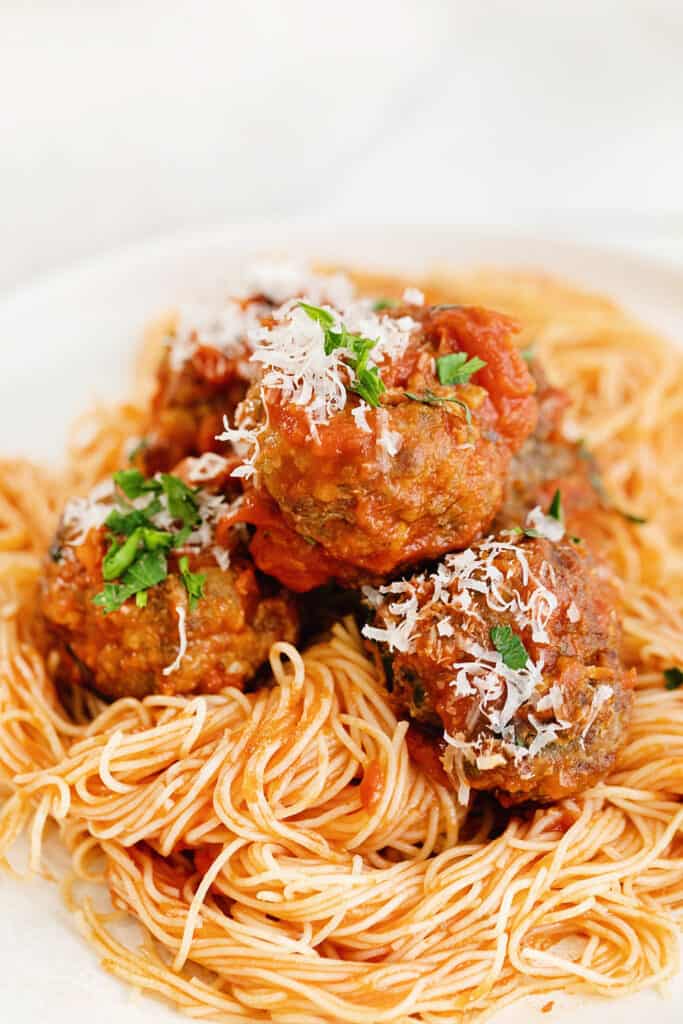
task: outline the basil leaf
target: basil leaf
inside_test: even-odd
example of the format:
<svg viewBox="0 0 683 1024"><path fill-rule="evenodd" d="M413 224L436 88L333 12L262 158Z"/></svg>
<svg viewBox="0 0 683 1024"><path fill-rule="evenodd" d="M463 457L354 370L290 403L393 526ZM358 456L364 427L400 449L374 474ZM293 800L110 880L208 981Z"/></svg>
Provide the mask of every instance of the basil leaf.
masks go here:
<svg viewBox="0 0 683 1024"><path fill-rule="evenodd" d="M515 670L522 669L527 663L529 656L519 636L513 632L509 625L493 627L490 632L490 637L495 649L501 656L505 665L509 668Z"/></svg>
<svg viewBox="0 0 683 1024"><path fill-rule="evenodd" d="M486 366L486 362L476 357L469 358L466 352L458 352L439 357L435 360L438 378L441 384L451 386L468 383L474 373Z"/></svg>

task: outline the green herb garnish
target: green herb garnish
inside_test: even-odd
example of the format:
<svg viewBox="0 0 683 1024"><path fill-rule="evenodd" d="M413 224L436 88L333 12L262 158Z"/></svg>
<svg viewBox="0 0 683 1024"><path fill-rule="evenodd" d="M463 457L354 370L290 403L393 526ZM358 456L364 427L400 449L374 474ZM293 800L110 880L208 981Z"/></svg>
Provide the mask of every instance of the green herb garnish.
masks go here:
<svg viewBox="0 0 683 1024"><path fill-rule="evenodd" d="M678 667L671 667L664 670L663 674L665 681L665 689L672 691L677 689L683 685L683 671Z"/></svg>
<svg viewBox="0 0 683 1024"><path fill-rule="evenodd" d="M380 397L387 390L381 378L379 369L375 366L368 366L369 355L377 341L349 332L342 323L338 331L333 329L335 325L334 317L327 310L299 301L299 305L311 319L320 324L323 330L325 355L329 355L339 347L349 352L348 366L355 372L355 378L348 388L374 407L378 407Z"/></svg>
<svg viewBox="0 0 683 1024"><path fill-rule="evenodd" d="M114 508L105 521L105 525L115 534L121 534L127 536L131 534L140 527L151 525L151 517L161 511L162 505L158 498L154 498L145 508L140 510L122 511Z"/></svg>
<svg viewBox="0 0 683 1024"><path fill-rule="evenodd" d="M135 462L136 458L149 446L149 442L146 437L142 437L134 447L130 451L128 454L128 462L131 466Z"/></svg>
<svg viewBox="0 0 683 1024"><path fill-rule="evenodd" d="M189 569L189 562L187 556L182 556L179 561L179 567L182 579L188 595L190 611L194 611L198 602L204 595L203 589L206 579L206 574L193 573Z"/></svg>
<svg viewBox="0 0 683 1024"><path fill-rule="evenodd" d="M520 350L520 354L523 360L528 364L533 362L535 356L534 347L533 345L529 345L527 348Z"/></svg>
<svg viewBox="0 0 683 1024"><path fill-rule="evenodd" d="M413 401L432 406L439 406L446 402L457 404L463 409L468 425L471 425L472 420L470 408L465 402L458 398L453 396L439 396L429 389L425 389L420 395L410 392L404 392L404 396Z"/></svg>
<svg viewBox="0 0 683 1024"><path fill-rule="evenodd" d="M490 637L495 649L501 656L505 665L509 668L515 670L522 669L527 663L529 656L519 636L513 632L509 625L495 626L490 630Z"/></svg>
<svg viewBox="0 0 683 1024"><path fill-rule="evenodd" d="M301 301L297 304L308 314L309 318L318 323L325 328L333 328L335 323L334 316L328 311L316 306Z"/></svg>
<svg viewBox="0 0 683 1024"><path fill-rule="evenodd" d="M128 499L133 500L141 496L146 493L153 493L160 494L163 490L161 482L154 478L148 479L137 469L132 468L119 471L113 475L114 482Z"/></svg>
<svg viewBox="0 0 683 1024"><path fill-rule="evenodd" d="M639 525L648 524L648 518L644 517L631 513L625 511L619 508L614 508L623 518L632 523Z"/></svg>
<svg viewBox="0 0 683 1024"><path fill-rule="evenodd" d="M172 548L180 548L201 520L196 493L178 477L168 474L148 479L136 469L127 469L114 474L114 480L119 489L130 501L150 493L151 499L143 509L132 508L121 497L117 498L121 507L112 509L105 522L110 532L110 544L102 562L102 573L105 584L103 590L92 599L106 614L118 610L125 601L135 595L137 606L144 607L147 603L147 590L167 578L168 570L166 553ZM189 572L187 558L179 560L181 575L189 597L191 611L203 594L204 575ZM162 494L165 498L170 517L182 526L177 529L157 529L152 518L163 509Z"/></svg>
<svg viewBox="0 0 683 1024"><path fill-rule="evenodd" d="M561 499L561 493L560 489L557 489L554 494L549 508L547 513L549 517L553 518L559 522L563 522L563 513Z"/></svg>
<svg viewBox="0 0 683 1024"><path fill-rule="evenodd" d="M439 357L435 360L438 378L442 385L456 385L467 384L474 373L486 366L486 362L476 357L469 358L466 352L457 352Z"/></svg>
<svg viewBox="0 0 683 1024"><path fill-rule="evenodd" d="M196 525L201 520L195 495L197 493L187 486L179 477L168 474L161 474L161 484L168 501L169 512L173 518L181 521L184 527Z"/></svg>
<svg viewBox="0 0 683 1024"><path fill-rule="evenodd" d="M372 307L373 311L378 312L398 306L398 300L387 298L380 298L375 301Z"/></svg>

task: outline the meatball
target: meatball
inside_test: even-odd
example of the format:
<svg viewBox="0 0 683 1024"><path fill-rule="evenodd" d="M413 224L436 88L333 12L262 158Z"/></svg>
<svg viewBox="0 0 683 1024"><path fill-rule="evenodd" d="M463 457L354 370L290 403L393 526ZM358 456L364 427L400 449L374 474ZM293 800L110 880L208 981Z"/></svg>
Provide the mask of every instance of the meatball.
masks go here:
<svg viewBox="0 0 683 1024"><path fill-rule="evenodd" d="M136 454L136 464L146 473L168 471L186 456L196 456L206 452L229 453L230 446L216 440L225 414L231 416L246 393L253 375L249 362L248 332L260 323L260 318L272 308L257 295L243 300L232 300L220 311L212 315L193 312L179 318L160 364L145 440Z"/></svg>
<svg viewBox="0 0 683 1024"><path fill-rule="evenodd" d="M503 504L494 522L494 530L506 529L523 523L529 510L536 506L548 507L557 489L561 492L565 521L569 530L587 540L599 542L600 532L599 513L606 510L597 464L583 445L566 439L563 432L564 415L571 399L563 390L550 385L539 363L535 360L530 368L536 382L539 413L536 429L512 460L505 487Z"/></svg>
<svg viewBox="0 0 683 1024"><path fill-rule="evenodd" d="M115 475L116 487L99 488L90 499L77 499L67 506L41 582L39 604L56 679L90 687L107 698L165 693L213 692L228 686L244 687L267 658L272 644L278 640L295 641L298 634L298 614L292 599L276 584L257 573L243 545L239 528L223 529L218 542L218 525L228 506L224 494L187 487L178 475L147 479L133 470Z"/></svg>
<svg viewBox="0 0 683 1024"><path fill-rule="evenodd" d="M501 504L510 460L536 425L534 383L511 339L517 325L502 315L478 308L404 306L377 313L360 303L340 314L291 302L264 331L253 358L264 365L263 375L238 410L238 429L225 432L238 442L248 436L252 455L242 468L248 488L239 517L257 527L250 549L258 566L298 592L335 580L346 585L379 578L468 544L486 532Z"/></svg>
<svg viewBox="0 0 683 1024"><path fill-rule="evenodd" d="M306 294L314 301L333 300L345 303L353 296L353 284L342 274L323 275L289 264L251 267L248 276L248 295L230 299L218 308L192 308L184 311L177 319L157 374L156 391L152 401L146 436L135 457L138 467L149 474L169 470L185 457L211 452L229 454L231 445L217 439L225 416L231 419L257 373L251 361L251 335L279 304L294 296Z"/></svg>
<svg viewBox="0 0 683 1024"><path fill-rule="evenodd" d="M427 768L437 762L464 799L469 788L493 791L502 803L549 802L584 790L608 773L629 724L632 704L632 676L622 668L618 654L620 631L611 581L585 544L542 536L528 537L505 532L444 559L434 571L366 592L375 609L373 625L364 627L365 636L378 643L388 657L393 697L421 728L411 738L411 750Z"/></svg>

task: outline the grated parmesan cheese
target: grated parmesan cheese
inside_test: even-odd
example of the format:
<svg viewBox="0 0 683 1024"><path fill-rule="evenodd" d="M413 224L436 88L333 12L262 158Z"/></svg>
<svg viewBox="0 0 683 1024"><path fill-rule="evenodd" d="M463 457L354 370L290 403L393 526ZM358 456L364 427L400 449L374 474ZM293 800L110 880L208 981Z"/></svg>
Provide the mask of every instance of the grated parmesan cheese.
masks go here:
<svg viewBox="0 0 683 1024"><path fill-rule="evenodd" d="M211 452L207 452L196 458L192 458L188 459L189 467L188 475L188 480L192 483L198 484L210 480L224 472L228 465L228 461L218 454Z"/></svg>
<svg viewBox="0 0 683 1024"><path fill-rule="evenodd" d="M540 506L537 506L528 513L526 521L526 525L537 532L540 536L554 543L560 542L565 534L565 528L562 522L554 517L544 514Z"/></svg>
<svg viewBox="0 0 683 1024"><path fill-rule="evenodd" d="M614 691L613 687L608 684L600 684L594 691L592 697L591 706L588 717L581 734L582 741L584 740L592 726L603 705L613 697Z"/></svg>
<svg viewBox="0 0 683 1024"><path fill-rule="evenodd" d="M179 644L178 652L173 662L162 670L164 675L170 675L178 669L187 650L186 615L185 606L178 604L175 608L178 618Z"/></svg>
<svg viewBox="0 0 683 1024"><path fill-rule="evenodd" d="M231 427L227 416L223 417L223 432L215 436L216 440L232 443L237 455L245 460L231 472L231 476L237 478L248 478L255 475L256 469L254 463L260 452L259 437L259 428Z"/></svg>
<svg viewBox="0 0 683 1024"><path fill-rule="evenodd" d="M447 555L432 574L423 574L411 581L398 581L376 589L364 588L365 598L371 606L385 608L383 626L365 626L362 633L370 639L386 643L391 650L407 653L414 649L422 621L432 627L435 605L445 610L436 624L437 635L444 638L456 635L451 613L481 620L471 595L480 594L489 610L511 617L520 631L530 629L535 642L540 645L549 643L548 625L558 606L557 596L552 588L557 582L550 563L543 562L535 576L523 548L513 543L490 537L475 547ZM461 648L468 658L453 663L454 674L451 684L456 696L463 698L476 697L467 728L474 728L481 715L487 720L492 740L502 743L506 751L517 760L532 757L556 739L559 731L570 727L562 717L562 692L556 684L542 697L544 658L529 659L523 668L513 670L505 664L501 653L466 639ZM529 720L537 733L528 750L515 744L514 719L523 706L539 711L553 711L555 721L545 722L530 713ZM468 756L482 756L481 741L470 743L461 737L446 736L446 741ZM498 563L503 554L517 562L504 571ZM515 576L519 578L521 586L514 585Z"/></svg>
<svg viewBox="0 0 683 1024"><path fill-rule="evenodd" d="M355 287L349 278L341 272L329 275L315 273L307 266L289 262L258 262L247 271L247 289L249 293L262 295L276 305L281 305L287 300L298 296L315 305L330 304L343 311L352 301L355 294Z"/></svg>
<svg viewBox="0 0 683 1024"><path fill-rule="evenodd" d="M371 408L367 402L363 399L361 399L358 405L351 410L351 414L358 429L365 433L372 433L372 429L367 420L367 415Z"/></svg>
<svg viewBox="0 0 683 1024"><path fill-rule="evenodd" d="M424 305L425 297L422 291L414 287L405 288L403 295L403 301L406 303L418 306Z"/></svg>
<svg viewBox="0 0 683 1024"><path fill-rule="evenodd" d="M173 335L166 339L169 351L169 362L172 370L177 373L194 354L200 346L207 346L219 351L229 358L239 356L247 341L249 333L259 325L261 317L269 311L265 304L250 303L246 306L234 299L230 299L220 308L197 306L181 306L178 322Z"/></svg>
<svg viewBox="0 0 683 1024"><path fill-rule="evenodd" d="M572 601L567 610L567 617L570 622L574 623L578 622L581 618L581 613L576 603Z"/></svg>
<svg viewBox="0 0 683 1024"><path fill-rule="evenodd" d="M211 552L216 562L221 570L225 571L229 568L231 559L230 552L225 548L216 545L212 547Z"/></svg>
<svg viewBox="0 0 683 1024"><path fill-rule="evenodd" d="M72 498L67 503L62 514L61 527L65 543L71 546L79 546L83 543L91 529L99 528L103 525L112 509L112 504L99 501L94 501L89 498Z"/></svg>

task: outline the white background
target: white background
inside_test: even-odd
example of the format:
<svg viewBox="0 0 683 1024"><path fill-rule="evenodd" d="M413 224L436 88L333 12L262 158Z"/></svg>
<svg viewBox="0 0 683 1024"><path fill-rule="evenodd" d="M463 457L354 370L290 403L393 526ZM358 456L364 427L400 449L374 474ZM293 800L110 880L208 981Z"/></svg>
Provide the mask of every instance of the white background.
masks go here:
<svg viewBox="0 0 683 1024"><path fill-rule="evenodd" d="M683 3L640 0L498 0L361 0L248 0L30 1L0 0L0 291L122 243L234 221L301 219L329 222L425 222L518 227L549 236L574 235L655 248L676 257L683 245Z"/></svg>

